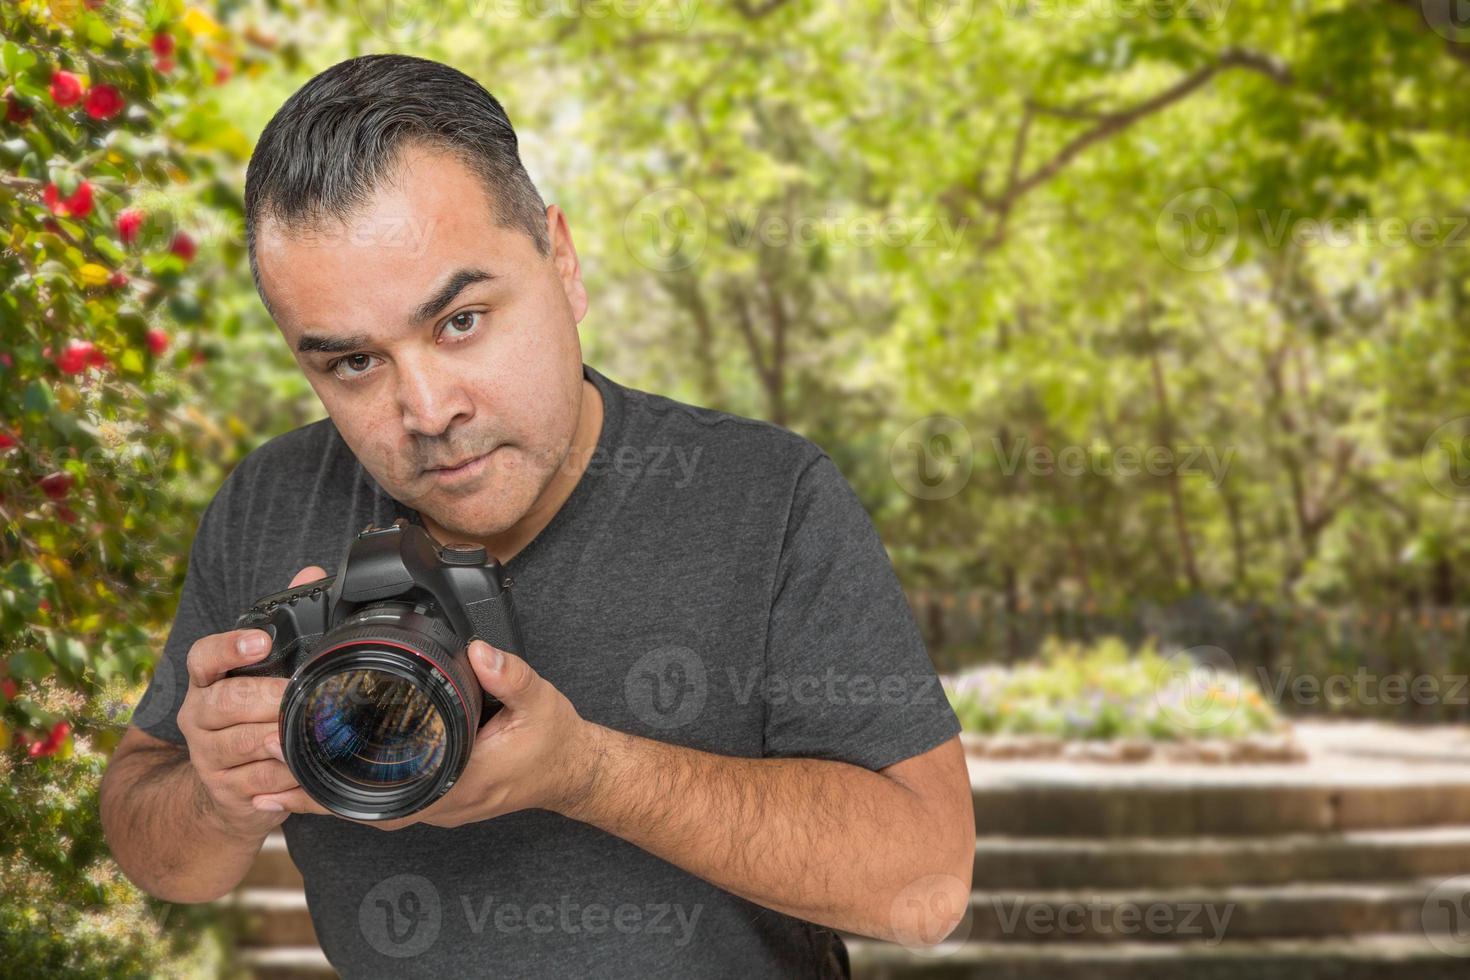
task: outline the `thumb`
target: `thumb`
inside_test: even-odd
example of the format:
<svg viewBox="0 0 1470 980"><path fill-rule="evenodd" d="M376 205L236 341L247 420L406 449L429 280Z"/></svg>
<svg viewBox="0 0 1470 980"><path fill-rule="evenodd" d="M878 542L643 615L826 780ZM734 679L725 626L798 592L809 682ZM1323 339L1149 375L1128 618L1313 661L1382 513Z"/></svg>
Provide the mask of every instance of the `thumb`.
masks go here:
<svg viewBox="0 0 1470 980"><path fill-rule="evenodd" d="M480 639L471 640L469 648L469 659L479 681L484 690L501 701L507 708L516 709L525 705L534 692L540 678L524 659L512 653L494 648Z"/></svg>
<svg viewBox="0 0 1470 980"><path fill-rule="evenodd" d="M319 566L312 565L304 568L297 573L292 579L288 588L294 588L299 585L313 582L326 577L326 572Z"/></svg>

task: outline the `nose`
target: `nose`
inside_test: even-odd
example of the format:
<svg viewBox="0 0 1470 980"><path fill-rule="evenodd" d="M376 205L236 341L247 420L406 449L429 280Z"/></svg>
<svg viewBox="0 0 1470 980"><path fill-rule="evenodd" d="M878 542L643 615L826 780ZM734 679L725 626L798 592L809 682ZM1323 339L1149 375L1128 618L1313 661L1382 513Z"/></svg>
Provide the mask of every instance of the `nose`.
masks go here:
<svg viewBox="0 0 1470 980"><path fill-rule="evenodd" d="M428 438L441 437L457 422L469 419L473 414L473 403L466 388L453 375L433 370L425 360L401 358L397 367L398 399L401 408L404 428L410 433Z"/></svg>

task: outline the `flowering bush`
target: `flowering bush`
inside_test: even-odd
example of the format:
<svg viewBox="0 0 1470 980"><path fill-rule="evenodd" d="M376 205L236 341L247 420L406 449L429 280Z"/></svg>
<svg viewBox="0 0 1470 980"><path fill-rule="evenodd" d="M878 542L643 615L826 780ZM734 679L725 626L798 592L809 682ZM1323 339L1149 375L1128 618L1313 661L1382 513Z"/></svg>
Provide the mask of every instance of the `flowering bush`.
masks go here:
<svg viewBox="0 0 1470 980"><path fill-rule="evenodd" d="M1150 644L1133 651L1119 639L1108 638L1091 647L1052 639L1045 644L1039 661L1012 667L986 665L945 679L945 688L965 730L978 734L1046 735L1066 739L1111 739L1134 738L1168 740L1197 737L1239 738L1280 728L1281 719L1253 685L1233 674L1184 657L1164 658Z"/></svg>
<svg viewBox="0 0 1470 980"><path fill-rule="evenodd" d="M0 494L0 811L5 820L0 855L0 961L28 975L144 976L165 972L143 898L108 863L95 800L98 778L125 719L100 717L90 708L104 689L134 689L151 667L175 603L195 516L194 486L209 484L241 451L243 433L219 426L193 405L205 401L213 342L204 315L223 283L215 269L235 267L244 249L238 235L208 235L212 262L196 264L204 227L232 226L242 207L232 177L248 154L248 140L214 106L210 93L237 69L254 70L265 53L247 51L211 16L178 0L10 0L0 6Z"/></svg>
<svg viewBox="0 0 1470 980"><path fill-rule="evenodd" d="M100 824L97 791L106 760L87 735L67 735L55 750L22 756L0 751L0 820L6 831L0 838L0 960L19 976L105 979L219 975L226 937L201 908L169 905L144 897L123 878L107 855ZM28 689L31 710L73 719L82 731L111 730L126 719L112 699L86 699L50 678ZM165 924L188 926L164 932Z"/></svg>

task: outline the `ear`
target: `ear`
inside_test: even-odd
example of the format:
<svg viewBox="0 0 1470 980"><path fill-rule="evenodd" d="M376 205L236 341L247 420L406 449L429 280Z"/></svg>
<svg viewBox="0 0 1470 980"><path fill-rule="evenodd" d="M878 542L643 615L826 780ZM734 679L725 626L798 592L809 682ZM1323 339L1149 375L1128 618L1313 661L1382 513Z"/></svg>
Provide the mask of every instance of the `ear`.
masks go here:
<svg viewBox="0 0 1470 980"><path fill-rule="evenodd" d="M550 259L554 264L576 323L580 323L585 316L588 306L588 297L581 277L579 260L572 239L565 213L555 204L548 206L546 214L548 237L551 249Z"/></svg>

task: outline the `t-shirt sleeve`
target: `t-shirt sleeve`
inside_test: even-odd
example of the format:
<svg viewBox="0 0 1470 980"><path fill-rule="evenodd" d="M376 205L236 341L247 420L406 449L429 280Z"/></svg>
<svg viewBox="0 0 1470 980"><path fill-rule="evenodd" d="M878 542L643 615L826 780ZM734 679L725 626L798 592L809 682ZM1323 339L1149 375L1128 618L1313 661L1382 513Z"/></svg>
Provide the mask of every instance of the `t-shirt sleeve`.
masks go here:
<svg viewBox="0 0 1470 980"><path fill-rule="evenodd" d="M177 714L188 688L187 656L194 643L202 637L232 629L236 618L228 613L224 585L225 536L226 531L224 499L229 480L206 508L191 545L185 577L173 623L149 684L134 710L131 723L150 735L180 745L185 741L177 723Z"/></svg>
<svg viewBox="0 0 1470 980"><path fill-rule="evenodd" d="M932 749L958 734L961 726L942 689L886 550L859 499L830 458L823 453L807 465L796 485L776 575L767 648L767 709L764 738L766 756L833 759L877 770Z"/></svg>

